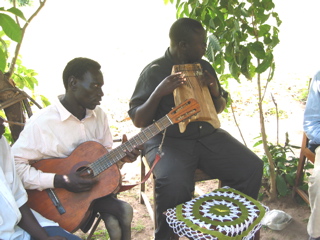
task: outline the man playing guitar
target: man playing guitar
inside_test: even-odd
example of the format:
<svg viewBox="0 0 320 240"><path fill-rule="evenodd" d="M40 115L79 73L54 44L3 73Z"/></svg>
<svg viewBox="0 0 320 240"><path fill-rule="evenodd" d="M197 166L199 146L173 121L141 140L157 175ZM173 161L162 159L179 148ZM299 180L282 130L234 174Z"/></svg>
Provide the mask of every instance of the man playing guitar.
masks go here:
<svg viewBox="0 0 320 240"><path fill-rule="evenodd" d="M32 166L32 162L52 158L65 158L71 154L77 146L87 141L94 141L99 143L104 146L107 150L111 150L113 141L108 122L107 116L99 106L101 99L104 94L102 88L104 81L102 73L100 69L100 64L88 58L75 58L68 63L65 68L63 74L63 81L65 88L65 94L57 98L55 103L41 110L32 116L27 123L19 138L13 146L13 150L17 171L25 187L30 190L38 190L53 189L53 191L63 189L80 195L90 191L99 182L96 178L91 178L78 171L74 171L67 174L59 174L55 172L44 172L37 169ZM116 198L111 194L92 201L92 213L99 212L104 221L110 237L113 240L127 240L131 239L131 223L133 215L132 207L127 203ZM134 146L133 150L126 150L125 157L120 160L124 162L131 162L135 160L140 153L140 146ZM88 227L84 227L88 221L81 223L81 229L88 229ZM92 214L88 218L90 221L95 214ZM110 182L106 181L103 185L107 186ZM76 221L75 217L70 221ZM39 198L39 203L43 200Z"/></svg>

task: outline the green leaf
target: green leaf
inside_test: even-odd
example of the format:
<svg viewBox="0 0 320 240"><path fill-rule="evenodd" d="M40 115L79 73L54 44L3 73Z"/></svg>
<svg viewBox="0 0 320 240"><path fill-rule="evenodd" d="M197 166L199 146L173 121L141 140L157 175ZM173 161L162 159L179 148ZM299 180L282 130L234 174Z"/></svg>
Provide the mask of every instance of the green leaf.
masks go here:
<svg viewBox="0 0 320 240"><path fill-rule="evenodd" d="M0 47L0 71L4 73L5 72L6 64L6 59L7 61L6 55Z"/></svg>
<svg viewBox="0 0 320 240"><path fill-rule="evenodd" d="M18 24L9 16L5 14L0 13L0 25L7 36L14 41L19 42L21 41L22 37L22 32Z"/></svg>
<svg viewBox="0 0 320 240"><path fill-rule="evenodd" d="M263 142L264 141L260 140L254 144L253 147L256 147L262 144Z"/></svg>
<svg viewBox="0 0 320 240"><path fill-rule="evenodd" d="M265 35L270 32L271 27L270 25L264 24L265 25L261 25L259 28L258 36L261 37Z"/></svg>
<svg viewBox="0 0 320 240"><path fill-rule="evenodd" d="M270 53L268 54L267 54L265 59L262 62L262 63L257 66L256 71L257 73L261 73L265 72L268 68L272 66L273 60L273 55L274 54Z"/></svg>
<svg viewBox="0 0 320 240"><path fill-rule="evenodd" d="M272 11L272 16L276 19L277 25L278 26L279 26L283 23L282 22L279 17L278 14L279 13L273 12Z"/></svg>
<svg viewBox="0 0 320 240"><path fill-rule="evenodd" d="M221 51L221 47L218 39L215 35L211 34L208 38L208 46L212 48L214 50L212 51L218 52L216 51Z"/></svg>
<svg viewBox="0 0 320 240"><path fill-rule="evenodd" d="M251 44L248 44L248 46L250 50L256 58L261 59L265 58L265 52L263 43L262 43L258 41L255 42Z"/></svg>
<svg viewBox="0 0 320 240"><path fill-rule="evenodd" d="M45 96L41 95L40 96L40 97L45 107L50 105L51 103L50 102Z"/></svg>
<svg viewBox="0 0 320 240"><path fill-rule="evenodd" d="M288 190L288 188L284 179L284 178L278 175L276 177L276 182L277 190L280 196L285 196L287 194Z"/></svg>
<svg viewBox="0 0 320 240"><path fill-rule="evenodd" d="M238 79L240 74L240 69L235 60L233 61L229 64L229 68L230 72L235 79Z"/></svg>
<svg viewBox="0 0 320 240"><path fill-rule="evenodd" d="M9 9L6 11L10 12L24 20L27 21L23 13L20 9L13 7Z"/></svg>

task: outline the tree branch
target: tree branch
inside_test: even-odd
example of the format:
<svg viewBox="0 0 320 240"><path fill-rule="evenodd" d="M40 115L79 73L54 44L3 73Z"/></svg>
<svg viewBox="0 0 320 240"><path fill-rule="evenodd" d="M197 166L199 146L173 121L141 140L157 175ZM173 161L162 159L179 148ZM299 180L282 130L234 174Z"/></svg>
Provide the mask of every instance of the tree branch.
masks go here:
<svg viewBox="0 0 320 240"><path fill-rule="evenodd" d="M22 36L21 40L17 45L15 51L15 53L10 65L9 71L7 73L9 77L8 78L9 80L14 71L14 67L17 60L22 43L24 36L26 30L30 23L33 19L40 11L44 6L46 2L46 0L39 0L39 4L40 4L38 8L26 22L26 23L22 29Z"/></svg>

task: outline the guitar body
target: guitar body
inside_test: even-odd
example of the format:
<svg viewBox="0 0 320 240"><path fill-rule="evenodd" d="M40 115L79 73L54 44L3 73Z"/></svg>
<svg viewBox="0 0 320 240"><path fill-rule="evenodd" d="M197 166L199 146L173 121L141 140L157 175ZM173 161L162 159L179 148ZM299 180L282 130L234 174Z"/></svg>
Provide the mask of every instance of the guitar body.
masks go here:
<svg viewBox="0 0 320 240"><path fill-rule="evenodd" d="M38 212L45 217L59 223L60 226L70 232L73 232L79 229L81 225L85 222L92 212L92 203L97 199L118 191L121 184L121 175L117 164L113 164L112 166L102 172L97 176L98 180L97 184L88 192L74 193L61 188L57 188L53 189L55 194L65 210L65 213L60 214L46 191L30 190L27 191L29 199L28 204L31 208ZM65 158L44 159L32 164L32 166L44 172L52 173L56 173L60 175L64 175L81 170L82 167L86 167L88 164L92 163L108 152L103 145L97 142L89 141L81 144L75 149L69 157Z"/></svg>

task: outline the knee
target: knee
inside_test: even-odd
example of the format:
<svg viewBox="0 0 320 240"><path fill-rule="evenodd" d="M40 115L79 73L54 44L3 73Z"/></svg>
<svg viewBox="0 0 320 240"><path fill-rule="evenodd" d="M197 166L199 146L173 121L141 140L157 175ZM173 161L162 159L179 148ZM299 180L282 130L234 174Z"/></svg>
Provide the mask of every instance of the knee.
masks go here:
<svg viewBox="0 0 320 240"><path fill-rule="evenodd" d="M120 229L119 223L118 219L114 216L109 214L105 216L104 220L106 227L108 230L111 229Z"/></svg>
<svg viewBox="0 0 320 240"><path fill-rule="evenodd" d="M133 210L132 206L128 203L127 202L123 202L121 207L122 211L122 218L124 223L127 224L131 224L133 217Z"/></svg>

